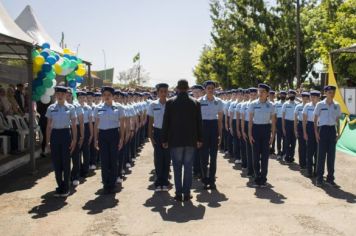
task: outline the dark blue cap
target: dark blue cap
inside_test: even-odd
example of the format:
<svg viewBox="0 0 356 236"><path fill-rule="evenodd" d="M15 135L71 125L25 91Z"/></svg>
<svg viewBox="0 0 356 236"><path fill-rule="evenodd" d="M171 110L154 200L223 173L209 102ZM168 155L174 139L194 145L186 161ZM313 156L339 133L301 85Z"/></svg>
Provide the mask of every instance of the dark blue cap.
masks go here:
<svg viewBox="0 0 356 236"><path fill-rule="evenodd" d="M273 94L274 96L275 92L274 90L270 90L269 93L269 94Z"/></svg>
<svg viewBox="0 0 356 236"><path fill-rule="evenodd" d="M161 88L167 88L170 86L168 84L164 83L160 83L155 86L157 90Z"/></svg>
<svg viewBox="0 0 356 236"><path fill-rule="evenodd" d="M196 84L198 85L194 85L190 88L193 89L205 90L203 89L205 88L201 85Z"/></svg>
<svg viewBox="0 0 356 236"><path fill-rule="evenodd" d="M246 94L250 94L250 90L248 89L244 89L243 93Z"/></svg>
<svg viewBox="0 0 356 236"><path fill-rule="evenodd" d="M288 94L291 94L296 95L296 91L291 89L289 89L288 92Z"/></svg>
<svg viewBox="0 0 356 236"><path fill-rule="evenodd" d="M281 95L285 95L286 97L287 93L287 92L283 90L282 90L278 93Z"/></svg>
<svg viewBox="0 0 356 236"><path fill-rule="evenodd" d="M328 85L324 87L324 91L335 91L336 89L336 87L332 85Z"/></svg>
<svg viewBox="0 0 356 236"><path fill-rule="evenodd" d="M115 89L114 94L115 95L119 96L123 96L121 91L117 89Z"/></svg>
<svg viewBox="0 0 356 236"><path fill-rule="evenodd" d="M262 83L260 83L259 85L258 83L258 88L260 88L265 89L268 93L270 89L270 88L271 87L266 84Z"/></svg>
<svg viewBox="0 0 356 236"><path fill-rule="evenodd" d="M203 85L205 88L210 85L214 85L212 86L216 87L216 83L214 81L210 80L206 81L205 81Z"/></svg>
<svg viewBox="0 0 356 236"><path fill-rule="evenodd" d="M101 92L95 92L94 95L96 97L101 97L102 96Z"/></svg>
<svg viewBox="0 0 356 236"><path fill-rule="evenodd" d="M65 92L63 93L67 92L67 87L61 86L55 86L54 88L55 92Z"/></svg>
<svg viewBox="0 0 356 236"><path fill-rule="evenodd" d="M238 88L237 91L237 93L243 93L244 91L244 89L240 88Z"/></svg>
<svg viewBox="0 0 356 236"><path fill-rule="evenodd" d="M85 96L88 94L86 92L82 91L78 91L76 92L77 96L77 97L81 96Z"/></svg>
<svg viewBox="0 0 356 236"><path fill-rule="evenodd" d="M254 87L252 87L248 89L250 93L256 93L258 89Z"/></svg>
<svg viewBox="0 0 356 236"><path fill-rule="evenodd" d="M94 92L88 91L86 93L87 96L94 96Z"/></svg>
<svg viewBox="0 0 356 236"><path fill-rule="evenodd" d="M103 86L101 89L101 93L104 93L105 91L109 92L114 95L115 91L115 89L109 86Z"/></svg>
<svg viewBox="0 0 356 236"><path fill-rule="evenodd" d="M306 92L302 92L301 95L303 97L310 97L310 93L305 91Z"/></svg>
<svg viewBox="0 0 356 236"><path fill-rule="evenodd" d="M319 92L321 91L314 90L313 89L310 93L311 96L315 96L319 97L321 93Z"/></svg>

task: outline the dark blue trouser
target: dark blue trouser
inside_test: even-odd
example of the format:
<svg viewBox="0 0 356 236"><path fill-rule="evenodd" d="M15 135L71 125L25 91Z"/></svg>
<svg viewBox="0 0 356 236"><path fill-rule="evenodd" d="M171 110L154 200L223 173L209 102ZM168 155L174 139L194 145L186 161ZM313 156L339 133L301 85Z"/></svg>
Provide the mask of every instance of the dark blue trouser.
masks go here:
<svg viewBox="0 0 356 236"><path fill-rule="evenodd" d="M192 184L192 167L194 155L195 147L191 147L185 146L187 147L171 147L170 150L170 155L172 159L173 166L174 172L174 178L176 191L176 195L179 195L184 194L185 196L190 195L190 192ZM182 170L184 167L184 176L182 176Z"/></svg>
<svg viewBox="0 0 356 236"><path fill-rule="evenodd" d="M162 147L161 136L161 129L155 128L154 127L153 137L155 142L154 149L154 162L156 177L155 186L168 186L169 182L168 178L171 158L170 157L169 149L165 149Z"/></svg>
<svg viewBox="0 0 356 236"><path fill-rule="evenodd" d="M118 172L117 157L118 159L118 146L120 137L119 136L119 131L117 127L113 129L103 130L99 130L99 137L98 141L99 145L99 149L101 160L101 164L102 182L105 188L109 189L114 187L115 185Z"/></svg>
<svg viewBox="0 0 356 236"><path fill-rule="evenodd" d="M73 181L75 180L79 180L80 176L80 149L79 145L80 133L80 125L77 125L77 142L76 147L71 156L72 162L71 179Z"/></svg>
<svg viewBox="0 0 356 236"><path fill-rule="evenodd" d="M90 133L89 123L85 123L84 126L84 137L83 144L81 148L79 153L79 157L83 156L80 159L80 172L81 176L83 176L87 175L89 171L90 157L90 147L89 143Z"/></svg>
<svg viewBox="0 0 356 236"><path fill-rule="evenodd" d="M312 174L316 173L317 153L317 143L315 137L314 126L314 122L307 122L306 130L307 132L308 137L307 146L307 154L306 165L308 173L308 174L312 175Z"/></svg>
<svg viewBox="0 0 356 236"><path fill-rule="evenodd" d="M294 160L295 150L296 142L296 138L294 132L294 121L289 120L285 120L285 125L286 135L284 140L285 142L285 147L286 155L285 160L288 162L293 162Z"/></svg>
<svg viewBox="0 0 356 236"><path fill-rule="evenodd" d="M247 134L247 138L245 144L246 142L246 150L247 162L247 166L248 172L247 170L247 175L254 175L253 162L253 149L248 136L248 126L249 122L247 121L245 121L245 133Z"/></svg>
<svg viewBox="0 0 356 236"><path fill-rule="evenodd" d="M240 154L242 162L242 168L247 168L247 160L246 143L242 136L241 136L240 141ZM239 127L241 134L242 135L243 131L242 133L241 118L240 120L240 127Z"/></svg>
<svg viewBox="0 0 356 236"><path fill-rule="evenodd" d="M317 171L317 181L322 181L323 179L325 165L325 161L327 158L327 169L328 171L327 180L332 181L334 180L334 168L335 164L336 144L336 130L335 126L321 126L320 128L319 126L319 131L320 139L318 148Z"/></svg>
<svg viewBox="0 0 356 236"><path fill-rule="evenodd" d="M95 147L95 143L93 140L90 145L90 165L97 165L98 155L98 149L97 151ZM93 121L93 126L94 128L95 124Z"/></svg>
<svg viewBox="0 0 356 236"><path fill-rule="evenodd" d="M194 153L194 158L193 171L194 175L201 175L201 170L200 155L201 155L200 153L200 149L196 149Z"/></svg>
<svg viewBox="0 0 356 236"><path fill-rule="evenodd" d="M71 136L70 129L52 129L51 133L50 142L51 154L53 166L54 168L56 181L58 186L58 190L64 192L69 192L70 171L71 163L70 154L70 150L69 148L72 140Z"/></svg>
<svg viewBox="0 0 356 236"><path fill-rule="evenodd" d="M277 118L276 127L277 146L277 155L281 155L281 156L285 154L285 147L284 149L285 144L283 132L282 125L282 118Z"/></svg>
<svg viewBox="0 0 356 236"><path fill-rule="evenodd" d="M266 183L267 179L268 168L269 152L269 143L271 132L271 125L269 124L265 124L257 125L259 124L254 124L252 130L252 135L255 141L253 145L253 158L255 177L255 182L259 184L261 184Z"/></svg>
<svg viewBox="0 0 356 236"><path fill-rule="evenodd" d="M202 180L204 184L211 184L215 183L215 178L217 166L217 157L218 135L218 120L203 120L203 145L200 152L201 154L201 162L202 176ZM207 168L209 164L209 169Z"/></svg>
<svg viewBox="0 0 356 236"><path fill-rule="evenodd" d="M233 158L237 160L241 160L240 151L240 140L238 139L237 132L236 119L233 119L232 125L233 131Z"/></svg>
<svg viewBox="0 0 356 236"><path fill-rule="evenodd" d="M302 169L306 168L306 154L307 156L306 140L304 139L303 132L302 121L299 121L298 124L297 128L298 136L298 147L299 161L299 165Z"/></svg>

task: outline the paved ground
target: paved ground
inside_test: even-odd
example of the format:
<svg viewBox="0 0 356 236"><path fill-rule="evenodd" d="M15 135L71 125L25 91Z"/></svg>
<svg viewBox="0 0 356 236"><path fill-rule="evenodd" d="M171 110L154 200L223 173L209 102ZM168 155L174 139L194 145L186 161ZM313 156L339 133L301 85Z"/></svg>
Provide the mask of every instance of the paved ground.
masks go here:
<svg viewBox="0 0 356 236"><path fill-rule="evenodd" d="M100 183L100 171L81 184L67 200L52 198L55 180L48 160L40 160L40 172L34 177L28 176L25 167L0 179L0 235L8 236L13 235L176 235L305 235L356 235L356 158L337 152L336 179L341 188L316 188L311 181L300 174L297 165L283 165L275 160L270 161L269 181L272 187L264 189L251 188L243 173L228 160L219 155L218 168L218 191L211 192L203 191L199 183L194 182L194 200L190 203L176 203L172 198L174 192L154 194L152 187L153 176L152 147L147 143L132 172L124 183L122 191L116 195L99 195Z"/></svg>

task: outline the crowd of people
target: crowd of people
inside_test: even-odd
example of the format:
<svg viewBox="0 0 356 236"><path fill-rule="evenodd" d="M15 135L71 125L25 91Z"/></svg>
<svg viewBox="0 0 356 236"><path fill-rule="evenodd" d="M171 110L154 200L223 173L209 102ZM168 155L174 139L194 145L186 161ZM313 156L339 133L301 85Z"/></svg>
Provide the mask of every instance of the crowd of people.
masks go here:
<svg viewBox="0 0 356 236"><path fill-rule="evenodd" d="M201 180L202 188L213 190L217 189L216 182L217 158L219 149L227 156L235 159L235 164L241 166L256 187L267 187L268 161L271 156L275 156L278 160L292 164L295 160L296 141L298 140L298 153L301 172L310 178L315 178L315 184L319 187L325 183L335 186L334 178L335 148L339 132L338 120L341 115L339 104L333 100L336 88L332 86L325 86L323 95L317 90L296 92L295 90L282 91L274 91L266 84L260 84L256 87L234 89L227 91L217 90L215 81L207 81L202 85L189 86L187 80L179 80L174 94L170 93L168 84L163 83L157 84L155 93L124 92L107 86L102 87L100 92L77 91L75 101L71 90L63 86L55 86L55 102L44 109L47 122L45 143L50 149L58 187L55 192L55 196L66 197L70 194L70 185L78 186L80 178L86 178L89 172L101 166L103 193L115 193L118 185L122 184L125 173L134 163L140 150L148 137L154 149L155 191L169 191L172 186L169 177L170 167L172 163L174 175L175 197L176 201L189 201L192 197L190 192L193 176ZM324 171L326 159L328 175L324 181Z"/></svg>

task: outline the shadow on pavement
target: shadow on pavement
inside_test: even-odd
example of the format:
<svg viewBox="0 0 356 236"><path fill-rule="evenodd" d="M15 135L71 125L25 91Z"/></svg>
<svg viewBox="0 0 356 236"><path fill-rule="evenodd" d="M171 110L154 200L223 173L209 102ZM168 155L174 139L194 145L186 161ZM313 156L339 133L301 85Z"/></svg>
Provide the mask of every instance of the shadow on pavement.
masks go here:
<svg viewBox="0 0 356 236"><path fill-rule="evenodd" d="M153 207L151 211L159 213L163 221L169 221L179 223L183 223L188 222L194 220L203 220L205 213L205 208L202 204L194 205L192 201L184 202L177 202L167 193L156 193L143 204L146 207Z"/></svg>
<svg viewBox="0 0 356 236"><path fill-rule="evenodd" d="M353 195L355 194L343 190L339 187L333 187L325 185L322 188L329 196L337 199L346 200L346 202L351 203L356 203L356 195Z"/></svg>
<svg viewBox="0 0 356 236"><path fill-rule="evenodd" d="M83 210L87 210L88 212L86 213L92 215L102 213L104 210L116 207L118 205L119 201L119 200L115 198L116 194L102 194L99 192L100 190L96 193L99 195L95 198L96 199L90 200L82 207Z"/></svg>
<svg viewBox="0 0 356 236"><path fill-rule="evenodd" d="M212 208L216 208L221 206L220 202L226 201L229 199L224 195L226 194L221 193L217 190L208 191L206 190L202 190L197 196L197 201L203 203L208 203L208 206Z"/></svg>
<svg viewBox="0 0 356 236"><path fill-rule="evenodd" d="M5 193L9 193L19 191L30 189L36 185L38 180L47 176L53 170L52 167L50 157L42 158L37 159L37 166L38 172L34 174L31 174L29 165L26 165L17 169L10 173L1 177L0 178L0 195Z"/></svg>
<svg viewBox="0 0 356 236"><path fill-rule="evenodd" d="M40 205L34 207L27 213L31 214L35 214L31 218L36 219L47 217L49 213L60 210L62 208L67 205L66 198L57 198L53 196L54 192L54 191L47 193L41 197L43 199Z"/></svg>

